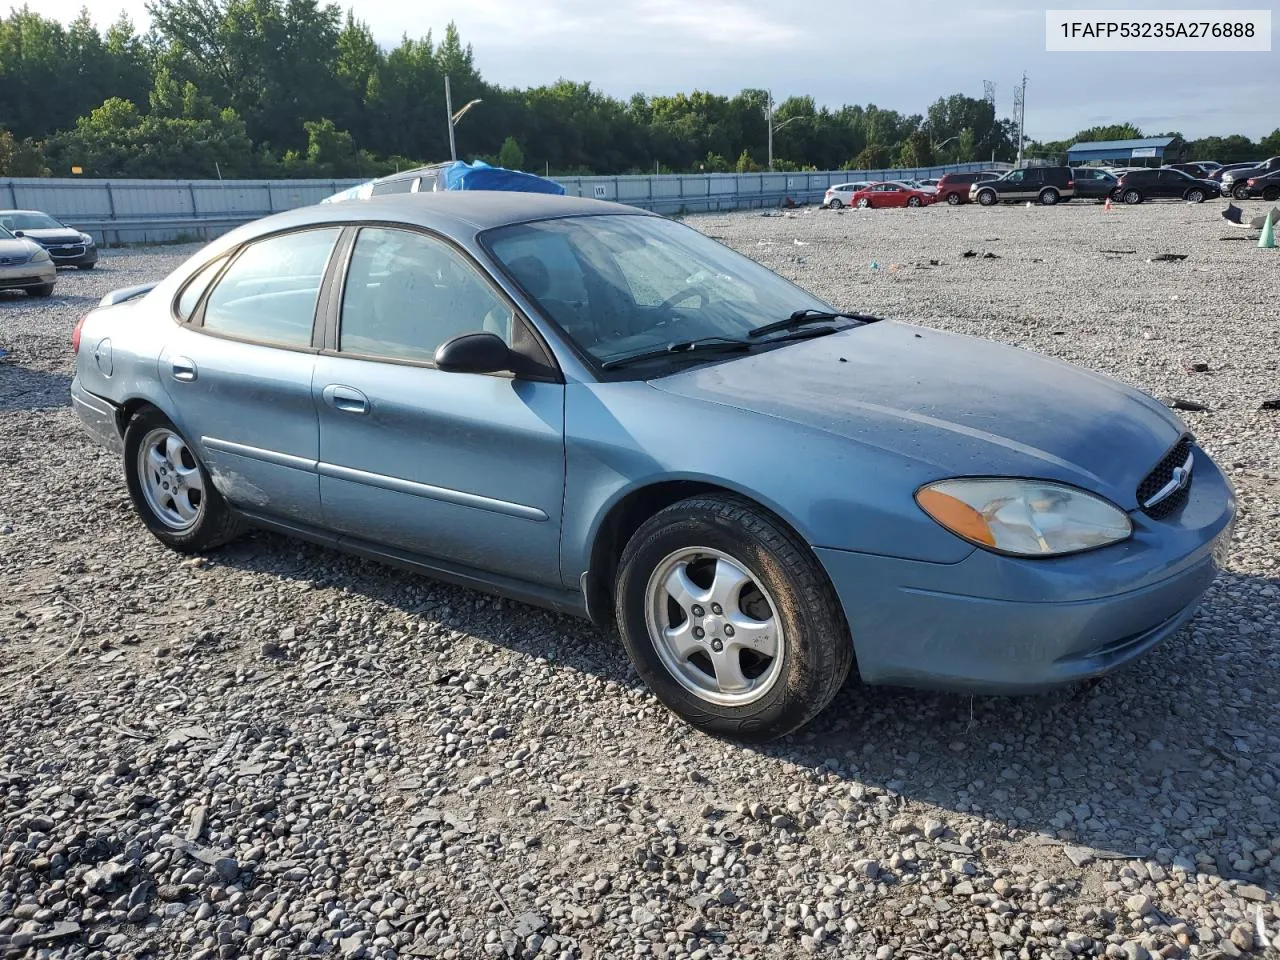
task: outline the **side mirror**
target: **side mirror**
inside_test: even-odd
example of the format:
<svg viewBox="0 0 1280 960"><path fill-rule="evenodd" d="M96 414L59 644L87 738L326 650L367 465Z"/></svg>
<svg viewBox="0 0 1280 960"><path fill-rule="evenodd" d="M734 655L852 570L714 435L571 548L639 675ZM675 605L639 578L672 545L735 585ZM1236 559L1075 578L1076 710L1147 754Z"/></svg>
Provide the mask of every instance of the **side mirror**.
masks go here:
<svg viewBox="0 0 1280 960"><path fill-rule="evenodd" d="M23 238L25 235L24 231L20 230L14 230L13 235L17 238Z"/></svg>
<svg viewBox="0 0 1280 960"><path fill-rule="evenodd" d="M512 370L514 360L510 347L498 336L489 332L476 332L457 336L438 346L434 359L436 367L443 371L452 372L486 374Z"/></svg>

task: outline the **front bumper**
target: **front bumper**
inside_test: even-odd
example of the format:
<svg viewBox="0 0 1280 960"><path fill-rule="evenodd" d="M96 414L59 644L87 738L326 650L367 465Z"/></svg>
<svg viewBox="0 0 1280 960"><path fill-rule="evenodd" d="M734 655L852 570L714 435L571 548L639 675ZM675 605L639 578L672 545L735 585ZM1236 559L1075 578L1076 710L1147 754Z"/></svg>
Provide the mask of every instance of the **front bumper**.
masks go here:
<svg viewBox="0 0 1280 960"><path fill-rule="evenodd" d="M63 248L51 247L46 247L56 266L72 266L77 267L93 265L97 263L99 255L96 245L85 245L78 244L67 246Z"/></svg>
<svg viewBox="0 0 1280 960"><path fill-rule="evenodd" d="M123 453L123 441L119 430L116 406L111 402L85 391L78 376L72 379L71 394L72 404L86 432L103 447L118 453Z"/></svg>
<svg viewBox="0 0 1280 960"><path fill-rule="evenodd" d="M56 278L56 266L53 262L35 263L28 262L20 264L0 266L0 290L11 289L23 289L55 283Z"/></svg>
<svg viewBox="0 0 1280 960"><path fill-rule="evenodd" d="M957 564L935 564L826 549L816 550L840 597L852 634L859 670L864 681L981 694L1033 693L1107 674L1142 655L1186 624L1215 575L1231 536L1235 505L1230 483L1197 446L1195 476L1187 504L1173 516L1157 523L1136 512L1134 536L1124 543L1078 555L1047 560L1024 560L976 550Z"/></svg>

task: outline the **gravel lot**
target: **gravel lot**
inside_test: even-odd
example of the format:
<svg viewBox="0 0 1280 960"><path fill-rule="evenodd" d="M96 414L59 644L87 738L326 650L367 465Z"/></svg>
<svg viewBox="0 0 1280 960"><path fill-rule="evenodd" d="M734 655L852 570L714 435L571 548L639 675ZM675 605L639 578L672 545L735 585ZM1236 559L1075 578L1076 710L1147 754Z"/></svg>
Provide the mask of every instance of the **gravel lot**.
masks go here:
<svg viewBox="0 0 1280 960"><path fill-rule="evenodd" d="M51 301L0 294L0 543L0 957L574 957L1131 958L1280 953L1280 710L1280 412L1258 409L1280 393L1280 251L1263 251L1218 217L1216 203L1113 209L1073 203L1063 207L721 214L688 221L843 306L1017 344L1090 366L1161 396L1205 404L1185 419L1234 478L1242 508L1233 558L1188 629L1130 669L1095 686L1036 698L975 699L849 685L808 731L760 750L694 735L637 685L616 639L583 623L260 533L205 559L168 553L133 518L117 460L83 439L68 403L71 326L106 290L164 276L190 249L107 252L95 273L64 273ZM1148 262L1159 253L1187 253L1185 262Z"/></svg>

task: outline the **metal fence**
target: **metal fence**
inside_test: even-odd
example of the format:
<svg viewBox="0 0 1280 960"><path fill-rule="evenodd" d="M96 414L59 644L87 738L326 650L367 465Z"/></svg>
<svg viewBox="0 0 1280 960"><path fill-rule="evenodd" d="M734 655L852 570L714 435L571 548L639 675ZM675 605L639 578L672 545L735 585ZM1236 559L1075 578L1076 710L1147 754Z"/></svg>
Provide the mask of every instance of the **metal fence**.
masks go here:
<svg viewBox="0 0 1280 960"><path fill-rule="evenodd" d="M99 180L54 178L0 179L0 208L38 209L94 235L100 243L126 243L207 240L238 225L274 213L315 203L361 181L355 180ZM1008 163L975 163L924 168L794 173L714 174L556 178L570 195L615 201L663 213L696 212L777 206L789 199L797 204L819 202L828 186L851 181L938 177L946 173L1009 169Z"/></svg>

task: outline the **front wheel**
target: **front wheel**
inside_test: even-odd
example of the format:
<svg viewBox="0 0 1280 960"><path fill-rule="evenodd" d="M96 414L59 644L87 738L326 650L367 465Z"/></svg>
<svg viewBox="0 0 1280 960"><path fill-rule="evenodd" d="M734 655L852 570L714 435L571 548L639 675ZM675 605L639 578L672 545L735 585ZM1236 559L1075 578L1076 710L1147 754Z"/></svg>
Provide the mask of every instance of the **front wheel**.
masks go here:
<svg viewBox="0 0 1280 960"><path fill-rule="evenodd" d="M689 498L660 511L641 526L623 551L615 592L617 620L627 652L641 677L658 699L689 724L714 734L759 742L777 738L809 722L832 700L847 676L853 660L852 642L836 595L811 550L774 516L740 498L728 496Z"/></svg>
<svg viewBox="0 0 1280 960"><path fill-rule="evenodd" d="M133 419L125 431L124 454L127 487L136 510L146 526L162 543L180 552L196 553L222 546L240 534L242 525L213 485L211 477L178 429L156 409L146 409Z"/></svg>
<svg viewBox="0 0 1280 960"><path fill-rule="evenodd" d="M1188 203L1202 203L1206 198L1205 192L1197 188L1193 188L1187 192L1184 198Z"/></svg>
<svg viewBox="0 0 1280 960"><path fill-rule="evenodd" d="M980 204L984 206L989 206L994 205L997 201L997 196L994 190L984 190L979 193L977 198Z"/></svg>
<svg viewBox="0 0 1280 960"><path fill-rule="evenodd" d="M46 298L52 295L54 288L54 283L48 283L26 288L27 295L31 297L42 298Z"/></svg>
<svg viewBox="0 0 1280 960"><path fill-rule="evenodd" d="M83 271L87 271L95 269L97 263L86 263L77 265L79 269Z"/></svg>
<svg viewBox="0 0 1280 960"><path fill-rule="evenodd" d="M1059 194L1055 189L1049 188L1041 192L1039 196L1039 202L1043 205L1053 205L1057 204L1060 198Z"/></svg>
<svg viewBox="0 0 1280 960"><path fill-rule="evenodd" d="M866 209L870 207L870 203L869 199L864 197L859 199L855 205L860 209Z"/></svg>
<svg viewBox="0 0 1280 960"><path fill-rule="evenodd" d="M955 193L949 193L946 198L946 202L950 205L959 205L961 202L961 198L959 194Z"/></svg>
<svg viewBox="0 0 1280 960"><path fill-rule="evenodd" d="M1142 200L1142 195L1137 189L1131 189L1124 192L1122 196L1123 202L1130 205L1139 204Z"/></svg>
<svg viewBox="0 0 1280 960"><path fill-rule="evenodd" d="M912 196L907 199L907 206L912 208L919 207L923 204L920 198Z"/></svg>

